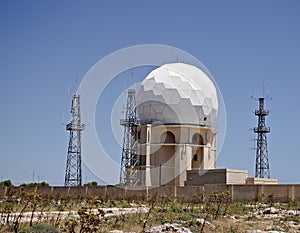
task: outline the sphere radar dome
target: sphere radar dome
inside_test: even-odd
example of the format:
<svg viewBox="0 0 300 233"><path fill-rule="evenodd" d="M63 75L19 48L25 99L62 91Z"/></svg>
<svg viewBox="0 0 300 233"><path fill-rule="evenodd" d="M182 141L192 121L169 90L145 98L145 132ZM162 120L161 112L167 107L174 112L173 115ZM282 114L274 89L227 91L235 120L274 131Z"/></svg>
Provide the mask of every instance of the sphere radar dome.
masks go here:
<svg viewBox="0 0 300 233"><path fill-rule="evenodd" d="M218 109L218 100L216 88L212 80L199 68L188 64L180 63L171 63L160 66L148 74L141 84L136 97L137 105L137 111L139 118L142 123L155 122L160 122L164 124L190 124L211 126L216 118Z"/></svg>

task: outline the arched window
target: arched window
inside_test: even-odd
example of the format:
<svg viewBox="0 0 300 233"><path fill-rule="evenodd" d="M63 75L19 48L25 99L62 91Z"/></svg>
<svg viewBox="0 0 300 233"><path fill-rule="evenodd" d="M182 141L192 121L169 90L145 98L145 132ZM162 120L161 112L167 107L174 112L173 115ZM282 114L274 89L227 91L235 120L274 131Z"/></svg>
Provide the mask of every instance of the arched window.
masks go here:
<svg viewBox="0 0 300 233"><path fill-rule="evenodd" d="M161 143L175 143L175 136L172 132L168 131L164 132L161 136Z"/></svg>
<svg viewBox="0 0 300 233"><path fill-rule="evenodd" d="M192 144L203 145L204 143L203 137L198 133L195 133L192 138Z"/></svg>

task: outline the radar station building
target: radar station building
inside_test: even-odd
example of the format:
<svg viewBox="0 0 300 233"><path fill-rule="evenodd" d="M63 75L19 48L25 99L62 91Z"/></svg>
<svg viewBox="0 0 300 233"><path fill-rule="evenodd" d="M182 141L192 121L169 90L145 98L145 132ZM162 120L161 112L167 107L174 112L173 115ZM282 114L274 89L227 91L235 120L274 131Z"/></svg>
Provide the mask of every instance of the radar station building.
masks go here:
<svg viewBox="0 0 300 233"><path fill-rule="evenodd" d="M150 186L152 187L164 185L180 186L191 185L201 185L209 183L244 183L248 175L248 171L242 170L216 169L217 135L218 132L214 125L218 112L218 97L216 88L212 80L200 69L192 65L181 63L174 63L170 64L166 64L154 70L144 79L136 96L136 109L139 121L136 130L137 139L135 145L138 161L138 171L134 172L137 176L136 183L139 186Z"/></svg>

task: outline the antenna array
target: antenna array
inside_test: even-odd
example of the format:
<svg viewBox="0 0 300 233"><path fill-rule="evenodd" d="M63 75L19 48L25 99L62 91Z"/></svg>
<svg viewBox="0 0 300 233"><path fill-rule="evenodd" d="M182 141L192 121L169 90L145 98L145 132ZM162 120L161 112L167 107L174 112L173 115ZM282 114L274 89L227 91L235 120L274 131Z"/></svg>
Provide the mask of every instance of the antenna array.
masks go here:
<svg viewBox="0 0 300 233"><path fill-rule="evenodd" d="M65 178L65 186L82 186L82 180L81 157L81 131L84 130L84 126L81 122L80 105L80 95L74 95L72 100L72 104L71 109L72 119L70 123L66 125L66 128L70 133L68 151Z"/></svg>
<svg viewBox="0 0 300 233"><path fill-rule="evenodd" d="M270 127L266 127L265 121L265 117L269 115L269 111L264 109L264 102L265 98L260 98L258 99L259 103L259 109L255 111L255 115L258 116L258 126L253 129L255 134L257 134L256 157L255 177L258 178L270 178L269 163L268 157L267 140L267 135L270 131Z"/></svg>
<svg viewBox="0 0 300 233"><path fill-rule="evenodd" d="M131 88L128 92L126 111L125 119L121 120L121 125L124 126L124 131L123 144L121 164L120 179L120 185L125 186L136 186L139 180L138 177L138 172L139 160L137 152L137 124L136 109L135 90Z"/></svg>

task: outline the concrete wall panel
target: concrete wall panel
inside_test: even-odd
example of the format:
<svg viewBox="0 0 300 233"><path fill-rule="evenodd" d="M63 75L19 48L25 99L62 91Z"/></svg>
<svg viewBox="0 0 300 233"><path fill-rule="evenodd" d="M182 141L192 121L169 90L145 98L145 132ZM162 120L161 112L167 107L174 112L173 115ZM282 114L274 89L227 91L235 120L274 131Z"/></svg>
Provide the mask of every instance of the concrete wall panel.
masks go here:
<svg viewBox="0 0 300 233"><path fill-rule="evenodd" d="M53 191L51 192L53 192L53 196L63 195L64 196L68 196L69 194L69 187L53 187Z"/></svg>
<svg viewBox="0 0 300 233"><path fill-rule="evenodd" d="M96 196L100 198L106 198L106 186L99 186L97 187L88 187L87 192L88 195L91 196Z"/></svg>
<svg viewBox="0 0 300 233"><path fill-rule="evenodd" d="M84 187L12 187L8 188L4 187L0 187L0 197L6 195L12 195L17 196L22 194L22 192L30 192L32 189L39 193L52 195L54 198L58 195L68 196L69 195L76 197L77 196L96 196L103 199L105 197L112 200L121 199L138 199L142 200L151 199L156 193L158 199L166 197L176 197L181 200L192 200L195 194L201 195L203 190L208 199L212 192L217 191L219 194L225 190L229 190L232 200L237 201L251 201L257 198L267 200L272 198L274 201L285 202L291 200L300 200L300 184L282 185L233 185L211 184L212 185L198 186L175 187L173 186L163 186L150 189L138 190L124 189L120 187L112 186Z"/></svg>
<svg viewBox="0 0 300 233"><path fill-rule="evenodd" d="M74 196L86 196L87 194L87 187L70 187L69 190L69 195Z"/></svg>
<svg viewBox="0 0 300 233"><path fill-rule="evenodd" d="M300 201L300 186L298 183L297 185L293 185L293 191L294 199Z"/></svg>
<svg viewBox="0 0 300 233"><path fill-rule="evenodd" d="M177 187L176 190L176 197L180 200L187 201L191 201L194 199L201 200L203 197L204 188L202 185L201 187L197 186L190 186L186 187Z"/></svg>
<svg viewBox="0 0 300 233"><path fill-rule="evenodd" d="M153 188L148 190L148 198L150 199L154 197L156 195L158 200L166 196L167 197L174 197L174 187L170 186L163 186L161 187Z"/></svg>
<svg viewBox="0 0 300 233"><path fill-rule="evenodd" d="M215 191L219 193L224 192L222 191L229 190L230 192L230 187L231 187L230 185L212 184L210 185L205 185L204 188L204 193L206 198L209 198L211 194Z"/></svg>
<svg viewBox="0 0 300 233"><path fill-rule="evenodd" d="M137 190L131 189L126 189L125 192L125 196L127 200L143 201L147 200L147 190L145 189L138 190L136 189Z"/></svg>
<svg viewBox="0 0 300 233"><path fill-rule="evenodd" d="M263 187L263 191L265 199L271 201L287 202L289 194L288 185L264 185Z"/></svg>
<svg viewBox="0 0 300 233"><path fill-rule="evenodd" d="M52 195L52 187L38 187L36 191L41 194Z"/></svg>
<svg viewBox="0 0 300 233"><path fill-rule="evenodd" d="M22 189L19 187L8 187L7 190L7 195L17 196L21 194ZM30 191L29 189L28 191Z"/></svg>
<svg viewBox="0 0 300 233"><path fill-rule="evenodd" d="M120 187L114 186L109 186L111 185L107 186L106 198L110 200L120 200L125 199L125 189Z"/></svg>
<svg viewBox="0 0 300 233"><path fill-rule="evenodd" d="M231 187L230 194L232 198L233 201L252 201L259 198L260 190L258 186L256 185L232 185Z"/></svg>

